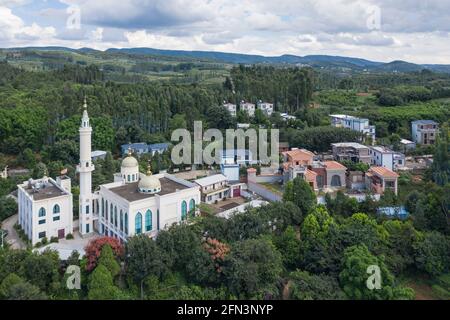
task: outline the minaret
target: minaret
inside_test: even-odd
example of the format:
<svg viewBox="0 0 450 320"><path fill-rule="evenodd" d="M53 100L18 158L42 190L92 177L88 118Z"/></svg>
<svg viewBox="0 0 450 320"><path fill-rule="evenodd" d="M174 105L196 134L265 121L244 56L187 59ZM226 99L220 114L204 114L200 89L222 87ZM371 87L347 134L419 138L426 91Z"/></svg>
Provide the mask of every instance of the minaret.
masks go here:
<svg viewBox="0 0 450 320"><path fill-rule="evenodd" d="M80 141L80 162L77 167L77 171L79 174L79 186L80 190L79 201L79 231L82 236L93 232L93 211L92 178L92 173L95 169L92 163L91 152L91 141L92 131L87 110L86 97L84 100L84 109L80 129L79 127Z"/></svg>

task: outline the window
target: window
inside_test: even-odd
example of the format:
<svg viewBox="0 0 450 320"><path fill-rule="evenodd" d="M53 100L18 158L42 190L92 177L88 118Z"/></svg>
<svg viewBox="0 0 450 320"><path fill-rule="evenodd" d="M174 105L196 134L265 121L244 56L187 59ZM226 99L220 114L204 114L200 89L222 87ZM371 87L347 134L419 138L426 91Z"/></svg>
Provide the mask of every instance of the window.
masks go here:
<svg viewBox="0 0 450 320"><path fill-rule="evenodd" d="M39 210L38 216L40 217L44 217L46 216L46 212L45 208L41 207Z"/></svg>
<svg viewBox="0 0 450 320"><path fill-rule="evenodd" d="M193 199L191 199L189 205L189 211L192 216L195 216L195 200Z"/></svg>
<svg viewBox="0 0 450 320"><path fill-rule="evenodd" d="M107 221L108 219L108 202L106 199L105 204L105 217Z"/></svg>
<svg viewBox="0 0 450 320"><path fill-rule="evenodd" d="M138 212L135 217L135 234L137 235L141 233L142 231L142 214L139 212Z"/></svg>
<svg viewBox="0 0 450 320"><path fill-rule="evenodd" d="M55 206L54 204L53 210L53 214L59 214L60 212L60 207L57 203Z"/></svg>
<svg viewBox="0 0 450 320"><path fill-rule="evenodd" d="M160 230L160 213L158 208L157 213L157 230Z"/></svg>
<svg viewBox="0 0 450 320"><path fill-rule="evenodd" d="M128 214L126 213L125 212L124 217L125 233L128 234Z"/></svg>
<svg viewBox="0 0 450 320"><path fill-rule="evenodd" d="M115 207L114 212L114 226L117 227L118 217L117 207Z"/></svg>
<svg viewBox="0 0 450 320"><path fill-rule="evenodd" d="M90 231L90 225L88 224L86 224L86 233L89 233Z"/></svg>
<svg viewBox="0 0 450 320"><path fill-rule="evenodd" d="M38 238L41 239L45 237L46 237L46 232L41 232L38 234Z"/></svg>
<svg viewBox="0 0 450 320"><path fill-rule="evenodd" d="M102 199L102 203L101 201L102 205L101 212L102 217L104 217L104 215L105 207L104 209L105 203L103 197Z"/></svg>
<svg viewBox="0 0 450 320"><path fill-rule="evenodd" d="M152 230L152 214L151 210L147 210L145 217L145 231L147 232Z"/></svg>
<svg viewBox="0 0 450 320"><path fill-rule="evenodd" d="M187 205L186 201L183 201L182 204L181 209L182 213L181 216L182 221L185 220L186 220L187 216Z"/></svg>
<svg viewBox="0 0 450 320"><path fill-rule="evenodd" d="M124 211L120 210L120 230L123 231L123 225L124 227L123 220L123 212Z"/></svg>
<svg viewBox="0 0 450 320"><path fill-rule="evenodd" d="M39 220L38 224L39 222L39 225L41 225L46 223L46 220L44 219L40 220Z"/></svg>
<svg viewBox="0 0 450 320"><path fill-rule="evenodd" d="M110 207L110 214L109 219L111 222L112 224L113 222L113 205L111 202Z"/></svg>
<svg viewBox="0 0 450 320"><path fill-rule="evenodd" d="M60 216L55 216L54 218L53 216L53 221L60 221Z"/></svg>
<svg viewBox="0 0 450 320"><path fill-rule="evenodd" d="M86 208L86 214L89 214L90 212L89 205L87 205Z"/></svg>
<svg viewBox="0 0 450 320"><path fill-rule="evenodd" d="M127 178L128 182L132 181L131 180L131 178L129 174Z"/></svg>

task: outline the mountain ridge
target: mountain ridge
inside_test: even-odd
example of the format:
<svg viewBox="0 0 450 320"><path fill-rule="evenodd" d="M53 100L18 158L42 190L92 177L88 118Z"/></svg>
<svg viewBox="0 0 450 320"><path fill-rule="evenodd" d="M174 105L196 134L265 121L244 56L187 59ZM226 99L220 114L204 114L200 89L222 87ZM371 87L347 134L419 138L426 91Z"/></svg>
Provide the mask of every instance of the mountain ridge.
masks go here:
<svg viewBox="0 0 450 320"><path fill-rule="evenodd" d="M62 51L84 53L119 53L133 55L153 55L183 58L212 60L217 62L235 64L278 64L301 65L310 66L314 68L346 68L354 70L363 71L396 72L416 72L424 69L436 72L450 73L450 65L440 64L417 64L401 60L397 60L389 62L372 61L364 58L329 55L309 55L301 56L289 54L285 54L278 56L269 56L238 53L231 53L216 51L180 50L158 49L145 47L125 48L109 48L105 50L99 50L85 47L76 49L72 48L57 46L48 46L46 47L26 47L6 48L0 49L6 51L34 50L37 51Z"/></svg>

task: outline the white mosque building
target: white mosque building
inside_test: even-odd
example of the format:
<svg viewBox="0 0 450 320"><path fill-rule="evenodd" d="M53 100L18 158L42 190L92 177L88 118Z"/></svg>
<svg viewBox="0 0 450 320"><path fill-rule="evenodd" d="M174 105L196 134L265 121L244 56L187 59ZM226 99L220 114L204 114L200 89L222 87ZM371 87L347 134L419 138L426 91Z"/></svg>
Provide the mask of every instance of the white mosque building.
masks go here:
<svg viewBox="0 0 450 320"><path fill-rule="evenodd" d="M134 235L145 234L153 238L160 231L174 224L186 221L188 217L198 214L197 206L201 199L199 186L195 184L166 173L153 175L149 165L145 174L139 172L139 165L137 159L133 157L130 150L128 156L122 161L121 172L114 175L114 182L102 185L94 193L92 189L92 173L95 169L91 159L92 150L91 145L92 130L85 100L83 114L79 131L80 137L80 162L76 169L79 174L79 233L83 236L95 233L117 238L123 241ZM64 176L59 178L55 181L46 177L37 181L29 181L19 186L19 222L34 244L44 237L49 238L55 236L61 238L68 234L73 232L73 220L72 197L70 190L70 179Z"/></svg>

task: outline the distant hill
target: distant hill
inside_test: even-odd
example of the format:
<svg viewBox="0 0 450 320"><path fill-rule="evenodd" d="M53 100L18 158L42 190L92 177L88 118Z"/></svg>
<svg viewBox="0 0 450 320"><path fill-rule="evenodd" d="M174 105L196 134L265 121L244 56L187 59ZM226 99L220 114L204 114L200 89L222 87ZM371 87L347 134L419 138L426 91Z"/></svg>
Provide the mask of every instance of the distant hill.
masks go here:
<svg viewBox="0 0 450 320"><path fill-rule="evenodd" d="M430 70L435 72L450 73L450 65L426 64L422 65L411 63L404 61L395 61L387 63L372 61L360 58L322 55L314 55L300 56L292 55L270 56L255 55L208 51L198 51L168 50L149 48L110 48L105 51L101 51L89 48L85 48L75 49L63 47L53 47L36 47L14 48L2 49L6 51L19 51L23 50L46 51L57 51L74 52L88 54L103 53L137 55L143 56L147 55L171 57L174 58L205 61L226 63L233 64L281 64L305 66L322 69L337 69L355 71L390 72L413 72L420 71L424 69Z"/></svg>

